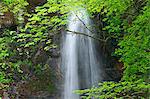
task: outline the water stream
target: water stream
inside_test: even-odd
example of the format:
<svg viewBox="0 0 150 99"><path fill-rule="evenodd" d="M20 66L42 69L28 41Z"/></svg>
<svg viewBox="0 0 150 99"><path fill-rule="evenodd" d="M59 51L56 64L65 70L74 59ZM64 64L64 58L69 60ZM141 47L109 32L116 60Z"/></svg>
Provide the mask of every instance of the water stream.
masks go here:
<svg viewBox="0 0 150 99"><path fill-rule="evenodd" d="M73 93L74 90L81 89L89 88L93 85L97 85L100 80L102 79L100 73L101 75L101 68L100 70L101 62L101 61L97 53L95 45L95 42L93 38L84 35L80 35L83 33L87 35L95 35L89 30L91 29L90 27L91 21L86 10L82 9L79 10L81 11L72 12L70 17L69 18L68 30L73 32L68 32L63 35L63 39L62 58L62 66L64 74L64 82L63 99L79 99L79 95ZM75 33L80 33L78 34Z"/></svg>

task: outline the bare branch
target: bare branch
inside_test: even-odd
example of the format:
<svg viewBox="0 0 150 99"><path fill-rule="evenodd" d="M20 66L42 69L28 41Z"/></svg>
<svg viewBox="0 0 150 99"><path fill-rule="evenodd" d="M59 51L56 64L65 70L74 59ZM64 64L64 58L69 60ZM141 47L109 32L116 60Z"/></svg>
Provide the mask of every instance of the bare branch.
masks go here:
<svg viewBox="0 0 150 99"><path fill-rule="evenodd" d="M75 34L78 34L86 36L94 39L99 41L104 42L106 43L107 41L110 37L107 37L105 40L103 39L98 38L84 33L74 31L68 30L65 31L71 32ZM76 16L79 20L80 22L81 20L81 22L85 27L85 28L91 32L92 33L94 33L94 31L90 30L86 25L79 17L77 14L75 14Z"/></svg>
<svg viewBox="0 0 150 99"><path fill-rule="evenodd" d="M85 27L87 29L92 33L95 33L93 31L89 29L83 21L79 18L77 14L76 13L76 17L80 20L79 21L83 22L82 23Z"/></svg>
<svg viewBox="0 0 150 99"><path fill-rule="evenodd" d="M102 42L108 42L106 41L110 38L106 38L106 40L95 37L84 33L73 31L69 30L65 30L72 33L81 35L89 37Z"/></svg>

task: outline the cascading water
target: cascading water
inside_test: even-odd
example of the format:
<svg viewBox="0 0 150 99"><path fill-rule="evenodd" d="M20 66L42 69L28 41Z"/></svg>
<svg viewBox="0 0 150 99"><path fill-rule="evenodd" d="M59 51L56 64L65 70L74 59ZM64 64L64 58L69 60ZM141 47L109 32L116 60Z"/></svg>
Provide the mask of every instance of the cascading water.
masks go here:
<svg viewBox="0 0 150 99"><path fill-rule="evenodd" d="M72 12L70 17L69 20L68 29L70 32L65 33L63 37L62 59L62 66L64 74L65 80L64 79L64 84L63 99L79 99L79 95L74 94L73 91L75 90L88 88L94 85L98 84L98 83L101 79L100 60L96 51L94 40L91 37L87 36L88 35L93 35L90 31L90 23L91 23L88 15L85 9L80 9L80 11ZM82 33L86 34L86 37L85 35L80 35L80 33L82 34ZM79 34L75 34L78 33L79 33Z"/></svg>

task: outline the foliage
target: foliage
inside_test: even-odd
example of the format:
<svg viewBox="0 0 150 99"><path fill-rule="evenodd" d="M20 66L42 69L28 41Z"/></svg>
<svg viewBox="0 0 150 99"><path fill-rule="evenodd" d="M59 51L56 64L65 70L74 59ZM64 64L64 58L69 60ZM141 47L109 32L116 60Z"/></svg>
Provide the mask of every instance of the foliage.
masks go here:
<svg viewBox="0 0 150 99"><path fill-rule="evenodd" d="M11 0L3 0L3 2L7 3L5 4L9 4L15 1Z"/></svg>
<svg viewBox="0 0 150 99"><path fill-rule="evenodd" d="M92 97L96 99L124 99L128 98L137 99L146 99L148 96L150 85L147 84L143 82L139 81L134 82L130 82L124 81L126 82L118 82L120 83L112 82L108 82L100 83L98 87L94 87L90 89L83 90L79 90L75 92L81 94L81 97L84 99L91 99Z"/></svg>
<svg viewBox="0 0 150 99"><path fill-rule="evenodd" d="M13 75L14 77L15 72L22 73L22 71L20 70L20 66L21 62L16 59L14 59L15 55L16 57L18 53L18 51L16 47L17 44L14 38L17 34L16 33L15 35L16 31L12 31L8 29L10 28L5 28L5 29L1 31L0 38L0 65L1 77L1 81L0 83L7 83L13 80ZM15 1L11 0L4 0L4 3L0 3L1 15L5 15L5 12L11 12L15 15L16 19L15 22L20 21L20 17L19 12L22 10L20 9L24 9L27 4L28 3L23 0L19 0ZM7 17L9 17L8 15ZM4 4L5 3L7 4Z"/></svg>
<svg viewBox="0 0 150 99"><path fill-rule="evenodd" d="M15 25L8 27L7 26L3 29L2 30L0 36L0 84L2 84L3 85L1 89L5 88L5 84L12 82L16 82L22 80L29 80L31 76L33 76L44 75L45 73L50 74L46 72L41 72L41 69L43 69L44 62L42 62L36 63L34 59L38 50L44 49L47 51L52 48L56 48L56 44L52 44L52 36L53 32L51 30L52 24L49 22L50 16L47 15L43 16L44 13L43 10L37 9L36 13L38 13L37 17L35 13L28 14L27 8L28 4L29 3L25 0L15 0L11 2L9 2L5 0L4 2L0 3L0 15L4 16L5 17L5 12L12 13L13 13L15 21ZM49 82L50 80L52 81L54 79L50 78L46 78L47 80L46 84L48 84L48 85L44 85L45 89L46 89L52 92L55 88L54 87L53 82ZM38 17L40 17L42 21L42 24L39 20L38 22ZM38 76L39 80L45 81L40 77L39 78ZM27 22L25 24L26 18L28 18ZM52 77L52 74L47 76ZM49 89L45 87L50 87L50 89ZM43 43L45 44L43 46L42 42ZM6 16L6 17L10 17L8 16ZM46 69L49 70L49 68ZM36 83L39 84L39 82ZM52 32L51 34L49 33Z"/></svg>
<svg viewBox="0 0 150 99"><path fill-rule="evenodd" d="M18 68L12 65L15 65L11 62L9 62L9 58L12 54L12 52L9 47L9 45L12 41L12 38L9 36L11 36L8 31L5 31L3 35L1 35L0 42L0 63L1 77L0 75L1 79L1 83L6 83L10 80L7 80L6 75L4 72L5 70L5 72L9 69L11 71L12 71L16 68ZM11 76L11 73L9 72L7 72L7 75Z"/></svg>
<svg viewBox="0 0 150 99"><path fill-rule="evenodd" d="M139 79L143 79L143 81L148 81L148 75L150 68L150 52L149 54L150 42L150 24L149 19L150 21L150 8L147 4L147 6L143 8L143 10L142 14L139 15L133 23L132 26L127 29L128 34L127 34L119 44L120 48L116 51L116 54L121 55L121 61L123 61L125 65L124 69L125 67L124 75L123 79L129 81L135 81Z"/></svg>
<svg viewBox="0 0 150 99"><path fill-rule="evenodd" d="M18 36L18 42L22 42L24 43L20 46L28 47L36 45L40 42L45 42L46 44L45 48L43 48L47 51L52 48L56 48L56 45L52 43L52 39L51 38L59 32L67 23L68 16L70 11L73 9L72 6L78 5L80 4L76 1L75 0L73 4L73 2L64 0L65 1L48 0L48 2L42 6L40 6L36 7L35 12L35 13L26 15L28 16L28 21L23 29L21 29L21 33ZM69 6L68 4L69 2ZM28 35L27 33L28 31Z"/></svg>
<svg viewBox="0 0 150 99"><path fill-rule="evenodd" d="M5 73L1 72L0 73L0 83L6 83L10 82L10 80L5 78L3 77L5 77ZM0 89L2 89L1 87Z"/></svg>

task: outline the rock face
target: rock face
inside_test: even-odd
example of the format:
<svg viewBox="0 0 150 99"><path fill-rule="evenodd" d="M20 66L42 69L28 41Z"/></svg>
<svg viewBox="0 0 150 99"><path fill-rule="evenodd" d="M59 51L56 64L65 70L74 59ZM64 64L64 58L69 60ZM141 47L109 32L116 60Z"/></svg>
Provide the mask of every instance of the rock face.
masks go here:
<svg viewBox="0 0 150 99"><path fill-rule="evenodd" d="M44 5L42 4L46 3L47 0L27 0L27 1L31 6L35 6Z"/></svg>
<svg viewBox="0 0 150 99"><path fill-rule="evenodd" d="M48 1L46 0L27 0L28 4L29 2L29 7L28 5L27 9L29 13L34 12L35 7L41 5L42 5Z"/></svg>
<svg viewBox="0 0 150 99"><path fill-rule="evenodd" d="M109 35L107 35L107 31L103 31L102 28L104 28L106 24L106 23L102 21L102 20L104 16L100 14L95 14L95 17L93 19L95 25L94 25L96 28L97 33L97 37L101 38L105 40L107 38L108 38L110 39L108 39L104 42L98 42L99 44L97 47L97 49L101 51L103 53L101 54L103 58L103 67L105 74L106 75L102 77L105 78L102 80L107 81L119 81L122 75L123 69L122 71L123 65L122 63L119 63L119 59L117 57L113 56L112 57L112 52L114 52L117 47L117 43L116 39L111 38L111 36L109 37Z"/></svg>
<svg viewBox="0 0 150 99"><path fill-rule="evenodd" d="M0 15L0 29L13 26L15 25L15 21L13 13L9 12L5 12L4 14Z"/></svg>
<svg viewBox="0 0 150 99"><path fill-rule="evenodd" d="M34 75L34 73L33 73L28 81L18 84L18 88L19 96L21 99L60 99L60 93L59 91L61 87L60 85L62 77L61 75L60 68L60 41L61 35L55 35L52 40L57 46L57 48L51 49L47 51L44 50L44 43L39 44L39 46L36 52L33 56L32 61L34 64L34 66L41 64L41 65L46 67L44 67L45 69L43 70L39 70L41 71L40 75Z"/></svg>

